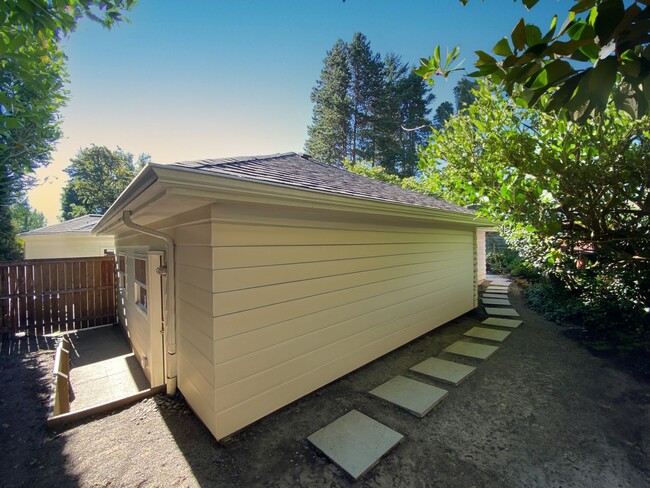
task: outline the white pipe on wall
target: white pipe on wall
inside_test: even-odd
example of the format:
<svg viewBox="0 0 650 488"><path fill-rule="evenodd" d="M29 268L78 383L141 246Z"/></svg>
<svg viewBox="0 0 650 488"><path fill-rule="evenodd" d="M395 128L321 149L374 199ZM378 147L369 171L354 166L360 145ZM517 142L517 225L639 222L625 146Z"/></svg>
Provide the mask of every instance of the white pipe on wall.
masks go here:
<svg viewBox="0 0 650 488"><path fill-rule="evenodd" d="M167 395L172 395L176 394L177 380L176 343L176 309L175 276L175 242L171 236L162 232L142 226L133 222L131 219L132 212L124 210L122 215L124 224L129 228L142 233L164 240L167 244L166 261L165 265L167 269L167 317L165 317L165 328L167 360L165 361L166 367L166 387Z"/></svg>

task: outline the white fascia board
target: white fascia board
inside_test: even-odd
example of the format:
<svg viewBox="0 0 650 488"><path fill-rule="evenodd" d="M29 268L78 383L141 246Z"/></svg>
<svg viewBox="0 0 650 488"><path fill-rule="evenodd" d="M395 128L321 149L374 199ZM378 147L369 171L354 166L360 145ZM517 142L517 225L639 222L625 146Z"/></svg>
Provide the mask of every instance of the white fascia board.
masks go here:
<svg viewBox="0 0 650 488"><path fill-rule="evenodd" d="M92 231L92 235L107 234L120 223L123 210L131 210L136 216L138 210L152 204L164 195L171 196L175 195L215 201L239 201L251 203L278 204L308 208L323 209L381 215L403 218L411 218L477 227L494 226L492 222L472 214L465 214L444 210L338 194L310 189L295 188L280 184L254 180L193 169L154 163L149 163L122 193L108 210ZM143 195L147 191L150 195Z"/></svg>
<svg viewBox="0 0 650 488"><path fill-rule="evenodd" d="M166 186L168 195L190 196L215 200L231 200L267 204L280 202L284 205L383 215L406 218L414 218L474 226L493 226L492 222L472 214L466 214L432 208L409 205L397 202L380 201L366 198L342 195L310 189L295 188L284 185L261 181L251 180L192 169L155 165L158 181Z"/></svg>

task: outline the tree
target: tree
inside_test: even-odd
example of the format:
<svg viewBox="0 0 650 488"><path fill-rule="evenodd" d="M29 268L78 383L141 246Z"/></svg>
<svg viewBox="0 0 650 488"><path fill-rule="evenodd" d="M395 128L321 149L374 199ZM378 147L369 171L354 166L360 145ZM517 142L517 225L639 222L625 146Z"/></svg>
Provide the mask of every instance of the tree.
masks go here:
<svg viewBox="0 0 650 488"><path fill-rule="evenodd" d="M311 124L308 129L308 136L305 146L306 151L314 157L330 164L338 164L349 155L350 135L351 104L348 93L348 89L350 82L350 72L348 64L348 47L346 43L339 39L326 56L320 78L311 93L311 100L314 105L314 110Z"/></svg>
<svg viewBox="0 0 650 488"><path fill-rule="evenodd" d="M88 214L103 214L132 180L137 173L150 159L148 155L141 155L136 162L132 154L123 152L120 148L112 151L107 148L94 145L88 148L81 149L71 161L71 165L64 171L71 177L63 190L61 201L62 209L62 218L66 220Z"/></svg>
<svg viewBox="0 0 650 488"><path fill-rule="evenodd" d="M349 90L351 105L351 161L354 166L356 159L375 160L376 152L374 141L374 135L376 131L376 115L380 101L383 88L383 71L384 67L379 54L373 53L370 47L370 43L362 33L355 33L349 49L350 85Z"/></svg>
<svg viewBox="0 0 650 488"><path fill-rule="evenodd" d="M417 171L417 147L426 140L426 131L432 122L428 119L429 105L433 99L425 82L394 54L389 54L382 60L378 54L373 53L366 37L358 32L350 45L340 39L327 54L321 75L312 93L314 111L305 146L306 151L316 158L332 164L339 164L346 159L353 165L359 160L368 161L381 166L391 173L409 176Z"/></svg>
<svg viewBox="0 0 650 488"><path fill-rule="evenodd" d="M437 108L435 112L434 121L434 127L438 130L442 129L447 121L454 115L454 107L451 102L445 101L440 104Z"/></svg>
<svg viewBox="0 0 650 488"><path fill-rule="evenodd" d="M506 238L531 265L562 280L567 287L580 291L585 301L619 304L623 307L633 307L638 325L647 324L650 304L650 117L636 119L616 108L613 102L599 115L579 124L535 109L521 109L500 93L485 85L477 93L476 103L449 121L444 131L434 131L422 160L423 170L436 192L446 199L464 205L477 205L480 213L499 223Z"/></svg>
<svg viewBox="0 0 650 488"><path fill-rule="evenodd" d="M459 112L463 109L469 106L474 102L475 98L473 91L478 88L477 82L466 77L462 77L457 83L453 90L457 112Z"/></svg>
<svg viewBox="0 0 650 488"><path fill-rule="evenodd" d="M483 51L477 51L476 71L472 76L487 77L504 88L508 94L522 107L537 107L549 112L556 112L574 121L583 122L594 115L606 111L609 100L636 119L650 113L650 34L648 24L650 9L647 0L625 2L621 0L575 0L565 21L558 30L557 15L553 18L546 34L536 25L527 23L522 18L513 29L510 38L504 37L495 44L492 51L497 58ZM434 75L446 76L460 68L453 65L458 56L458 47L443 62L438 45L431 58L422 60L417 72L431 82ZM539 0L520 0L528 8L532 8ZM464 5L470 0L460 0Z"/></svg>
<svg viewBox="0 0 650 488"><path fill-rule="evenodd" d="M2 185L6 185L0 192L0 220L7 223L10 218L8 208L29 183L28 176L38 167L49 163L54 144L60 136L59 121L59 111L68 98L64 87L67 76L64 54L60 45L62 40L74 30L80 18L87 17L108 27L124 19L122 14L134 6L135 0L4 0L0 5L0 164ZM13 236L4 235L8 228L2 225L3 236L0 243L0 255L9 255L13 251L2 246L14 241Z"/></svg>
<svg viewBox="0 0 650 488"><path fill-rule="evenodd" d="M11 206L10 210L12 218L12 224L14 228L18 233L40 228L46 226L47 222L43 213L32 208L27 199L24 197L20 200Z"/></svg>

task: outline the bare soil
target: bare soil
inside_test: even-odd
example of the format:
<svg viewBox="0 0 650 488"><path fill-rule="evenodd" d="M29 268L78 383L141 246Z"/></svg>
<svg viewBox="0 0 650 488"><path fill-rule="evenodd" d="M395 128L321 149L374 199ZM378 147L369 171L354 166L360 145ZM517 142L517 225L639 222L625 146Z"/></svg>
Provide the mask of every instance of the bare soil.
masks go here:
<svg viewBox="0 0 650 488"><path fill-rule="evenodd" d="M488 361L461 360L441 351L484 318L480 309L456 320L271 415L219 444L188 408L180 396L171 400L161 395L53 433L45 429L54 345L45 340L23 339L4 342L0 362L0 487L216 486L233 487L267 486L278 487L346 486L391 487L395 486L494 487L650 487L650 384L621 369L611 358L596 357L564 334L562 329L527 309L516 289L510 299L525 321ZM309 446L305 437L354 408L404 434L407 439L356 484ZM398 374L409 376L408 368L432 355L478 366L477 371L458 387L449 387L449 396L422 420L366 394L369 390Z"/></svg>

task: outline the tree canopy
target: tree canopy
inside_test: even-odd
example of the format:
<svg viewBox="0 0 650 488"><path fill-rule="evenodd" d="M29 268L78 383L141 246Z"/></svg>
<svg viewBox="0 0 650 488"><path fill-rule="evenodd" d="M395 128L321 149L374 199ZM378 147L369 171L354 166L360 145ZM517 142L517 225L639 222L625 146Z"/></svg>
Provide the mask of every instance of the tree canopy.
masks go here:
<svg viewBox="0 0 650 488"><path fill-rule="evenodd" d="M133 154L124 152L118 147L114 152L104 146L93 146L81 149L71 161L71 165L64 170L70 177L62 192L61 199L62 219L67 220L89 214L103 214L117 198L138 172L151 158L147 155L140 155L136 161Z"/></svg>
<svg viewBox="0 0 650 488"><path fill-rule="evenodd" d="M331 164L340 164L347 159L354 165L359 161L366 161L383 167L390 173L410 176L417 171L417 147L426 140L426 131L432 122L428 118L430 101L434 100L426 85L396 54L388 54L383 58L372 50L369 42L363 34L357 33L349 44L339 39L326 56L320 77L311 95L314 106L312 123L309 127L305 150L313 156Z"/></svg>
<svg viewBox="0 0 650 488"><path fill-rule="evenodd" d="M60 138L59 111L68 99L65 84L67 79L66 60L60 42L76 28L78 21L84 16L107 27L124 20L123 13L133 7L135 0L5 0L0 3L0 186L0 242L0 259L16 254L10 249L15 241L13 227L3 224L11 221L9 208L22 193L30 181L29 177L37 167L48 164L55 142Z"/></svg>
<svg viewBox="0 0 650 488"><path fill-rule="evenodd" d="M557 15L552 19L548 28L541 28L522 19L514 27L509 37L504 37L493 46L492 55L482 51L477 51L476 71L471 76L486 77L503 88L522 107L537 107L550 112L556 112L575 121L583 122L593 115L605 112L611 100L617 108L625 111L634 118L639 118L650 112L650 13L648 0L625 1L621 0L574 0L565 21L559 26ZM432 57L422 59L417 73L432 82L435 75L447 76L460 68L455 63L460 51L457 47L443 60L438 45ZM534 7L539 0L520 0L528 8ZM464 5L470 0L460 0Z"/></svg>
<svg viewBox="0 0 650 488"><path fill-rule="evenodd" d="M650 117L635 118L619 110L612 101L600 115L579 124L539 110L518 108L511 100L484 84L478 92L475 103L449 120L444 131L434 131L422 160L423 172L435 191L444 198L459 204L476 206L482 214L501 224L502 231L509 242L515 246L527 261L544 272L560 278L569 288L580 289L587 300L604 300L632 304L639 313L647 317L650 304Z"/></svg>

